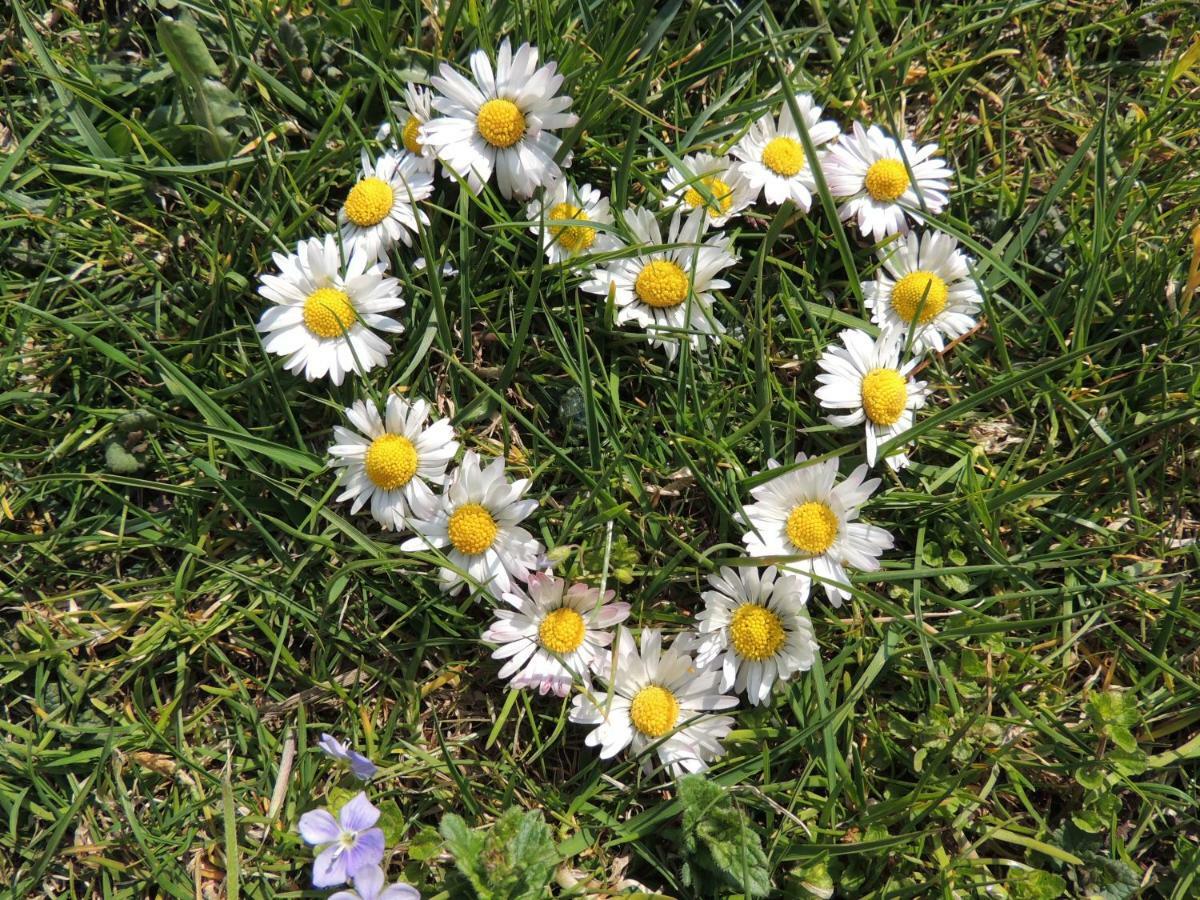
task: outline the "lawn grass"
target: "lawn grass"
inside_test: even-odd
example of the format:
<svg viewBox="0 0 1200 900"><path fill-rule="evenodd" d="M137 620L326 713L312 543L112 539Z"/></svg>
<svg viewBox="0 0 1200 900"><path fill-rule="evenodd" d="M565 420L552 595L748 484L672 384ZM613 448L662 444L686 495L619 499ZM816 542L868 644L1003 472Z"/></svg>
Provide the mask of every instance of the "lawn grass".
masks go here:
<svg viewBox="0 0 1200 900"><path fill-rule="evenodd" d="M1192 2L771 3L314 3L281 11L240 0L145 4L14 0L0 42L0 881L18 897L314 897L296 819L326 798L334 777L313 745L323 730L347 737L384 766L372 797L397 804L403 831L391 871L437 897L453 864L432 831L446 812L482 826L513 805L542 811L560 848L563 896L602 896L627 877L669 897L722 895L682 882L680 805L668 782L625 758L600 762L560 701L506 692L478 635L489 618L486 599L439 594L428 555L400 552L398 539L337 503L324 452L343 405L401 386L452 415L465 447L505 456L542 503L533 527L568 575L617 587L636 627L686 628L707 572L742 557L736 513L765 463L798 452L862 457L861 434L829 427L813 396L817 356L842 328L867 322L860 293L875 256L819 202L808 217L751 216L732 227L741 261L716 311L731 335L708 355L684 351L674 366L543 259L519 204L438 181L420 251L461 271L453 278L400 265L407 328L386 368L336 387L292 377L258 343L255 279L275 251L330 228L364 145L407 80L511 34L559 62L578 113L572 176L608 188L615 207L655 202L667 160L698 148L725 149L768 107L784 74L846 127L857 117L939 141L958 172L951 208L937 222L971 248L986 303L981 328L923 370L934 392L911 469L885 479L866 516L898 537L880 573L855 577L855 600L837 610L813 594L820 662L766 710L745 709L714 773L762 838L777 896L802 897L823 866L843 897L1056 896L1189 898L1200 894L1200 684L1198 378L1200 302L1186 291L1200 185L1200 15ZM197 23L237 111L222 133L201 129L162 48L160 17L188 15Z"/></svg>

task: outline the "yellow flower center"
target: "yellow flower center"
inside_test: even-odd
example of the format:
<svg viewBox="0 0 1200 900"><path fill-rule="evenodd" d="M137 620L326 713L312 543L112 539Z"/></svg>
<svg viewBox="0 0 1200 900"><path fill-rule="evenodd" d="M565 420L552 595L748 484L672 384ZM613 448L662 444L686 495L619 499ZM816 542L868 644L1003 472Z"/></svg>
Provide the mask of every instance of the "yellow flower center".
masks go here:
<svg viewBox="0 0 1200 900"><path fill-rule="evenodd" d="M908 274L895 283L892 289L890 301L892 308L903 321L912 322L915 316L920 324L926 324L942 312L946 304L948 293L946 283L934 273L922 269Z"/></svg>
<svg viewBox="0 0 1200 900"><path fill-rule="evenodd" d="M630 719L635 728L647 737L654 739L662 737L673 729L679 714L679 703L672 692L658 685L648 685L637 692L633 698L630 709Z"/></svg>
<svg viewBox="0 0 1200 900"><path fill-rule="evenodd" d="M839 526L837 517L826 503L815 501L809 501L794 507L786 522L786 533L789 540L798 550L811 555L819 555L829 549L837 535Z"/></svg>
<svg viewBox="0 0 1200 900"><path fill-rule="evenodd" d="M340 290L326 287L316 290L306 299L303 310L304 324L314 336L325 339L340 337L352 327L356 320L357 314L347 294Z"/></svg>
<svg viewBox="0 0 1200 900"><path fill-rule="evenodd" d="M759 661L774 657L786 641L786 636L779 617L775 613L760 605L754 604L745 604L737 609L733 615L729 627L730 641L738 654L746 660Z"/></svg>
<svg viewBox="0 0 1200 900"><path fill-rule="evenodd" d="M895 424L902 415L908 401L907 381L897 370L878 368L870 371L863 377L861 388L861 397L864 411L869 420L877 425L888 426Z"/></svg>
<svg viewBox="0 0 1200 900"><path fill-rule="evenodd" d="M696 187L689 187L684 195L684 201L692 210L704 205L710 216L719 216L728 211L732 203L732 190L728 184L714 175L702 177L700 181L712 199L706 199Z"/></svg>
<svg viewBox="0 0 1200 900"><path fill-rule="evenodd" d="M590 227L574 225L576 226L551 226L550 230L556 241L569 252L576 253L589 249L595 241L596 230ZM567 201L553 207L548 214L549 220L564 220L575 219L587 221L589 217L583 209Z"/></svg>
<svg viewBox="0 0 1200 900"><path fill-rule="evenodd" d="M580 613L570 607L561 607L547 614L539 626L538 633L540 643L544 648L561 655L575 651L583 642L585 634L585 623Z"/></svg>
<svg viewBox="0 0 1200 900"><path fill-rule="evenodd" d="M799 173L804 167L805 159L802 145L793 138L785 136L777 136L768 143L762 152L762 163L773 172L780 176L790 178Z"/></svg>
<svg viewBox="0 0 1200 900"><path fill-rule="evenodd" d="M522 138L526 130L526 122L525 117L517 105L510 100L498 98L489 100L483 104L477 115L477 128L479 133L490 145L500 148L507 148L512 146Z"/></svg>
<svg viewBox="0 0 1200 900"><path fill-rule="evenodd" d="M406 150L415 155L421 155L423 150L422 146L418 139L418 133L421 126L422 122L412 115L410 115L402 130L402 142Z"/></svg>
<svg viewBox="0 0 1200 900"><path fill-rule="evenodd" d="M390 185L381 179L374 177L367 177L357 182L347 196L343 209L348 219L354 224L360 227L371 227L382 221L391 211L394 201L394 194Z"/></svg>
<svg viewBox="0 0 1200 900"><path fill-rule="evenodd" d="M689 279L681 267L675 263L667 260L652 260L645 265L639 273L635 281L635 291L639 299L648 306L659 308L668 308L678 306L687 298L689 287Z"/></svg>
<svg viewBox="0 0 1200 900"><path fill-rule="evenodd" d="M478 503L469 503L461 506L450 515L448 525L448 534L451 542L456 549L467 555L477 555L483 553L492 546L497 536L498 530L495 520L489 511Z"/></svg>
<svg viewBox="0 0 1200 900"><path fill-rule="evenodd" d="M881 159L872 164L865 175L864 183L867 191L871 198L880 202L893 202L899 198L909 186L910 182L908 173L903 162L892 159Z"/></svg>
<svg viewBox="0 0 1200 900"><path fill-rule="evenodd" d="M365 455L365 471L372 483L383 490L393 490L404 486L415 476L418 465L418 458L414 445L404 435L384 434L372 442Z"/></svg>

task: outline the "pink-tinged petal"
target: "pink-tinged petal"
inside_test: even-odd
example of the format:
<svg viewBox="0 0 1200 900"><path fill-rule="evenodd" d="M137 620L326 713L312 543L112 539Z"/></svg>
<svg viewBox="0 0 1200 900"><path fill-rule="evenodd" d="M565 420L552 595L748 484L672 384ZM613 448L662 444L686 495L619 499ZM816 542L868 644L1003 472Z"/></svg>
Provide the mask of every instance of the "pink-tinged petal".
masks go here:
<svg viewBox="0 0 1200 900"><path fill-rule="evenodd" d="M360 792L343 806L339 813L339 822L346 831L361 832L374 826L380 815L380 811L372 805L364 792Z"/></svg>
<svg viewBox="0 0 1200 900"><path fill-rule="evenodd" d="M333 842L337 840L341 832L337 822L327 809L319 809L307 812L300 819L298 825L299 832L307 844L318 845Z"/></svg>

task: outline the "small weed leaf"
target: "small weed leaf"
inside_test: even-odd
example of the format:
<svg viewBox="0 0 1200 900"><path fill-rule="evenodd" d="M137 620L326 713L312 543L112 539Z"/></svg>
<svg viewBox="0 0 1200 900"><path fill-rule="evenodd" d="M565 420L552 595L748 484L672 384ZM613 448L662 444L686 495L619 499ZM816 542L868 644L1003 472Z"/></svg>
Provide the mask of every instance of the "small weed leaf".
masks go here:
<svg viewBox="0 0 1200 900"><path fill-rule="evenodd" d="M771 890L770 867L759 836L725 789L700 775L688 775L679 781L679 797L683 807L683 833L685 850L688 856L687 878L693 886L698 886L706 874L716 875L721 881L751 897L766 896Z"/></svg>
<svg viewBox="0 0 1200 900"><path fill-rule="evenodd" d="M549 829L539 811L524 811L516 807L508 809L488 830L471 830L458 815L449 814L442 818L441 833L459 871L472 890L467 892L462 885L448 885L452 897L476 897L480 900L534 900L545 895L559 857Z"/></svg>

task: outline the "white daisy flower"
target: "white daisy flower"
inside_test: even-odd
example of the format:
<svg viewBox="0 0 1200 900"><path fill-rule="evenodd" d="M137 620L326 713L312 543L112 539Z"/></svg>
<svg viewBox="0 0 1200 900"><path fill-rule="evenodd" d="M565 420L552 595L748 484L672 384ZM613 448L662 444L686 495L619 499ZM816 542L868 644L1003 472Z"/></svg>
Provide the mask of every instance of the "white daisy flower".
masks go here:
<svg viewBox="0 0 1200 900"><path fill-rule="evenodd" d="M918 362L916 357L901 365L902 334L889 328L876 339L861 330L849 329L841 332L842 347L829 345L818 361L819 368L817 398L826 409L849 411L827 417L828 422L837 427L849 427L865 424L867 464L874 467L880 445L909 430L913 426L914 411L924 406L927 394L926 382L912 380L910 374ZM886 462L895 471L908 465L908 458L902 447L886 458Z"/></svg>
<svg viewBox="0 0 1200 900"><path fill-rule="evenodd" d="M807 464L807 455L799 452L795 461L801 468L781 473L750 491L756 502L742 509L742 520L751 529L742 537L749 555L757 558L790 557L794 559L780 565L780 570L808 574L822 582L828 599L835 607L851 596L846 565L866 572L879 570L878 556L894 546L892 535L884 529L857 521L860 507L881 483L879 479L864 480L869 468L861 464L841 483L835 485L839 465L837 459ZM768 469L778 468L780 464L770 459Z"/></svg>
<svg viewBox="0 0 1200 900"><path fill-rule="evenodd" d="M353 253L343 271L338 245L333 235L299 241L295 254L272 253L280 274L261 274L259 294L276 304L263 312L256 329L267 336L262 346L269 352L286 357L285 367L311 381L327 376L339 386L348 372L362 374L385 362L392 349L374 330L400 334L405 327L384 313L404 306L397 279L385 277L385 267L363 252Z"/></svg>
<svg viewBox="0 0 1200 900"><path fill-rule="evenodd" d="M883 264L875 281L863 282L866 306L873 311L872 320L882 328L894 328L905 334L912 329L911 345L913 354L929 349L941 352L945 345L944 338L953 340L968 332L974 326L982 301L977 285L971 275L969 258L959 249L955 238L940 231L926 231L919 237L911 232L894 244L878 251Z"/></svg>
<svg viewBox="0 0 1200 900"><path fill-rule="evenodd" d="M683 209L685 213L703 208L707 214L705 224L720 228L754 201L755 193L736 165L727 157L716 157L706 152L683 157L683 167L672 166L662 183L664 191L663 208L667 210Z"/></svg>
<svg viewBox="0 0 1200 900"><path fill-rule="evenodd" d="M405 86L405 100L403 104L392 103L393 114L400 129L400 143L392 141L392 147L402 149L420 162L425 167L432 170L436 161L431 149L422 145L419 140L419 128L433 117L432 104L432 92L427 88L411 83ZM390 122L383 122L379 128L375 138L382 142L390 137L392 128Z"/></svg>
<svg viewBox="0 0 1200 900"><path fill-rule="evenodd" d="M410 247L419 225L428 225L428 217L414 205L432 194L432 173L419 157L387 150L373 164L365 148L361 157L363 175L349 191L338 217L343 242L348 248L357 249L375 258L384 259L387 252L398 240Z"/></svg>
<svg viewBox="0 0 1200 900"><path fill-rule="evenodd" d="M952 171L942 159L934 157L939 145L931 143L918 148L908 137L898 142L873 125L868 130L856 121L851 135L845 135L827 151L823 164L823 171L832 196L846 199L838 210L843 221L857 218L861 235L872 235L877 243L888 235L908 230L905 214L920 224L925 214L937 214L947 206Z"/></svg>
<svg viewBox="0 0 1200 900"><path fill-rule="evenodd" d="M446 478L446 469L459 448L449 418L443 418L427 426L431 406L424 400L409 401L393 394L388 396L383 418L373 403L360 400L345 410L345 415L357 431L334 426L334 442L329 448L331 466L340 468L339 481L346 488L336 501L352 500L351 514L356 514L369 500L372 516L386 530L403 530L411 516L427 518L432 515L438 500L429 486L441 488Z"/></svg>
<svg viewBox="0 0 1200 900"><path fill-rule="evenodd" d="M473 192L479 192L495 170L500 193L505 197L530 197L539 185L548 185L562 174L554 158L562 143L552 131L573 126L578 118L569 112L571 97L554 95L564 81L553 62L538 68L538 49L525 43L513 54L506 38L498 52L495 73L485 51L479 50L469 56L474 83L443 63L431 83L438 93L432 106L443 115L420 127L417 140L430 148L447 167L465 179ZM569 154L562 165L570 165Z"/></svg>
<svg viewBox="0 0 1200 900"><path fill-rule="evenodd" d="M642 629L640 652L629 632L622 629L619 634L615 667L607 679L608 695L577 694L569 720L576 723L595 727L584 740L587 746L599 746L601 759L609 759L628 746L637 757L654 748L663 766L675 777L705 770L710 762L724 754L722 739L733 729L734 719L728 716L714 716L709 713L737 706L737 699L720 691L721 671L698 669L690 651L692 641L678 639L664 650L659 630ZM647 757L642 766L647 773L653 771L653 760Z"/></svg>
<svg viewBox="0 0 1200 900"><path fill-rule="evenodd" d="M558 264L591 254L608 252L620 248L621 242L612 232L589 226L588 222L611 225L613 221L609 200L589 184L576 188L564 178L559 178L543 192L541 197L530 202L527 208L527 218L533 223L529 230L536 235L541 234L544 251L550 264Z"/></svg>
<svg viewBox="0 0 1200 900"><path fill-rule="evenodd" d="M575 583L568 589L564 580L547 573L536 573L528 581L528 596L518 591L505 592L501 598L514 609L497 609L495 620L483 634L482 640L500 645L492 654L494 659L508 659L498 674L501 679L511 677L512 688L537 688L540 694L552 693L565 698L574 682L588 679L591 673L604 674L608 669L613 626L627 619L630 608L627 603L612 603L613 591L606 591L602 599L598 589Z"/></svg>
<svg viewBox="0 0 1200 900"><path fill-rule="evenodd" d="M698 628L697 665L721 671L721 691L746 692L748 699L757 706L766 703L777 680L783 682L796 673L810 669L814 663L818 649L812 624L805 610L810 582L805 576L787 574L777 576L777 569L773 565L761 572L752 566L736 571L726 566L707 578L713 590L701 593L706 606L696 617Z"/></svg>
<svg viewBox="0 0 1200 900"><path fill-rule="evenodd" d="M498 598L512 589L514 578L524 581L536 566L543 547L520 523L538 507L538 501L522 498L530 486L529 479L520 479L510 484L505 477L504 459L498 458L481 470L478 454L467 450L461 464L450 477L443 493L430 515L412 519L408 524L419 535L404 542L400 549L407 551L449 548L448 565L440 569L441 590L456 594L470 580Z"/></svg>
<svg viewBox="0 0 1200 900"><path fill-rule="evenodd" d="M769 112L757 120L746 135L733 147L731 154L741 161L737 169L753 191L751 201L757 198L760 191L764 191L767 203L778 206L789 200L806 213L811 209L816 182L806 157L799 130L789 105L785 103L776 121ZM817 149L835 139L841 131L836 123L821 119L822 107L815 105L810 94L795 94L795 102L803 117L812 144Z"/></svg>
<svg viewBox="0 0 1200 900"><path fill-rule="evenodd" d="M717 232L701 242L704 213L697 211L684 218L679 210L673 215L665 243L654 213L644 208L625 212L623 219L632 236L635 255L612 260L593 269L590 280L581 285L582 290L606 296L612 292L617 309L616 324L634 321L647 331L650 344L664 348L669 360L674 360L681 337L687 337L697 349L702 348L704 339L724 332L724 326L712 315L713 291L728 288L730 282L713 277L736 262L738 257L731 252L731 239Z"/></svg>

